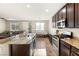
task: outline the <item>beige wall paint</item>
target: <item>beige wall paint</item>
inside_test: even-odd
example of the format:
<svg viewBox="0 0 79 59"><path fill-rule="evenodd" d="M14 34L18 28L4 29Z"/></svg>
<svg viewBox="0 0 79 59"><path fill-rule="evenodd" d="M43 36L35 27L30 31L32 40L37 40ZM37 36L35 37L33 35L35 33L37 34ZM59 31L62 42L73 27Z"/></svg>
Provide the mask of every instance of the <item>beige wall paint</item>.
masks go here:
<svg viewBox="0 0 79 59"><path fill-rule="evenodd" d="M34 32L40 34L47 34L49 29L48 30L49 26L48 28L49 24L49 21L47 20L41 20L37 21L30 21L32 26L32 32ZM41 32L37 32L36 29L36 23L39 22L44 22L45 24L44 29L45 30Z"/></svg>
<svg viewBox="0 0 79 59"><path fill-rule="evenodd" d="M6 32L6 20L2 19L0 19L0 33L4 32L5 30Z"/></svg>
<svg viewBox="0 0 79 59"><path fill-rule="evenodd" d="M23 29L22 26L22 22L12 21L6 21L6 31L19 31ZM14 23L15 23L19 24L20 28L16 30L12 30L11 27L12 29L11 24Z"/></svg>
<svg viewBox="0 0 79 59"><path fill-rule="evenodd" d="M9 45L2 44L1 46L0 44L0 56L9 56Z"/></svg>
<svg viewBox="0 0 79 59"><path fill-rule="evenodd" d="M20 26L21 26L21 30L27 31L26 32L28 32L28 28L29 28L29 23L31 23L31 27L32 27L31 29L32 29L32 31L33 33L47 34L49 29L49 21L48 20L17 21L17 22L21 22ZM45 23L44 30L43 32L36 32L36 24L37 22L44 22ZM14 21L7 21L7 31L10 30L10 22L14 22ZM16 21L15 21L16 22Z"/></svg>
<svg viewBox="0 0 79 59"><path fill-rule="evenodd" d="M75 37L79 37L79 28L66 28L62 29L54 28L52 26L52 18L50 18L49 23L49 33L53 35L53 33L54 35L57 29L61 31L60 32L66 31L70 31L73 32L73 36Z"/></svg>
<svg viewBox="0 0 79 59"><path fill-rule="evenodd" d="M8 21L6 21L6 31L10 31L10 22Z"/></svg>
<svg viewBox="0 0 79 59"><path fill-rule="evenodd" d="M28 27L29 22L22 22L21 24L22 28L21 29L27 32L28 32L28 29L29 25Z"/></svg>

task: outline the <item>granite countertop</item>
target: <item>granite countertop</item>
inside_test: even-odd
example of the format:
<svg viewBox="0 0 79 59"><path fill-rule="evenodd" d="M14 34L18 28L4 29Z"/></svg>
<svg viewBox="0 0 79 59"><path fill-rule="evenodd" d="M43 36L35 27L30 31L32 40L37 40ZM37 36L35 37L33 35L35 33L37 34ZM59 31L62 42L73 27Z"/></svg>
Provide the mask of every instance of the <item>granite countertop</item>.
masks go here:
<svg viewBox="0 0 79 59"><path fill-rule="evenodd" d="M30 37L26 36L27 37L23 37L23 39L18 38L20 39L16 39L12 40L10 38L7 42L1 43L0 44L29 44L35 39L33 39L36 34L32 34Z"/></svg>
<svg viewBox="0 0 79 59"><path fill-rule="evenodd" d="M0 33L0 39L4 39L9 37L19 34L24 32L22 31L4 31L6 32Z"/></svg>
<svg viewBox="0 0 79 59"><path fill-rule="evenodd" d="M79 49L79 38L72 38L74 39L68 38L64 38L66 39L60 39L65 42L78 49Z"/></svg>

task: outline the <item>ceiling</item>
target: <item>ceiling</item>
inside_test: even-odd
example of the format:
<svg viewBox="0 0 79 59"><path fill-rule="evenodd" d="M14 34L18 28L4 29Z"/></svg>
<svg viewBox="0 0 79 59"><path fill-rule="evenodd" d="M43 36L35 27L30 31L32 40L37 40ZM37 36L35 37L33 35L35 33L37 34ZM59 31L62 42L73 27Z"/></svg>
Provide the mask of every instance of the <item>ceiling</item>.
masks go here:
<svg viewBox="0 0 79 59"><path fill-rule="evenodd" d="M0 17L4 18L8 20L49 20L50 18L51 17L63 6L67 3L0 3ZM29 5L29 6L28 7L28 5Z"/></svg>

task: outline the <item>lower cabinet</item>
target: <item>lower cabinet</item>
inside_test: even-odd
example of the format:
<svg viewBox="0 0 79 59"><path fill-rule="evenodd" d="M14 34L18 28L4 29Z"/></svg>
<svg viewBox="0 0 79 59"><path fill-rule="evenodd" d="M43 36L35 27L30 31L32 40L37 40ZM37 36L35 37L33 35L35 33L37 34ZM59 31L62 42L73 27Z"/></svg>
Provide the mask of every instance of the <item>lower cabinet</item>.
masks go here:
<svg viewBox="0 0 79 59"><path fill-rule="evenodd" d="M79 56L79 49L78 49L74 47L72 47L71 50L71 56Z"/></svg>
<svg viewBox="0 0 79 59"><path fill-rule="evenodd" d="M49 40L52 45L52 36L53 35L49 34Z"/></svg>
<svg viewBox="0 0 79 59"><path fill-rule="evenodd" d="M62 56L79 56L79 49L76 49L78 48L71 46L73 45L68 44L65 42L61 40L60 39L60 44L59 55Z"/></svg>
<svg viewBox="0 0 79 59"><path fill-rule="evenodd" d="M70 45L69 45L66 43L62 41L60 41L60 47L59 51L60 49L59 54L61 56L70 56Z"/></svg>
<svg viewBox="0 0 79 59"><path fill-rule="evenodd" d="M12 56L33 56L34 51L33 51L35 47L35 40L34 40L29 44L10 44L9 47L9 55Z"/></svg>
<svg viewBox="0 0 79 59"><path fill-rule="evenodd" d="M68 48L67 48L62 44L61 43L60 55L61 56L69 56L70 52Z"/></svg>
<svg viewBox="0 0 79 59"><path fill-rule="evenodd" d="M23 44L13 44L9 45L9 47L10 51L9 49L10 53L10 56L29 56L30 54L30 45L28 44L29 45Z"/></svg>
<svg viewBox="0 0 79 59"><path fill-rule="evenodd" d="M77 53L71 52L71 56L79 56L79 55L75 54Z"/></svg>

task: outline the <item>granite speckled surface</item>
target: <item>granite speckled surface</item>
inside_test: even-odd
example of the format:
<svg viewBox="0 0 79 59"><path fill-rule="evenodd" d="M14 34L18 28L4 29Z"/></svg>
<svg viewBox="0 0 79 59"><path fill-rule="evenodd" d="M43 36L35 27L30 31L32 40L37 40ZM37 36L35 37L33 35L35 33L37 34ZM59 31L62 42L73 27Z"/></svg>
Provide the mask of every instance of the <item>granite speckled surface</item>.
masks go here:
<svg viewBox="0 0 79 59"><path fill-rule="evenodd" d="M12 40L11 37L8 37L11 39L9 39L6 41L2 43L0 43L1 44L5 44L3 45L10 44L30 44L28 43L32 42L33 39L32 38L36 35L34 34L33 33L30 40L27 36L22 38Z"/></svg>
<svg viewBox="0 0 79 59"><path fill-rule="evenodd" d="M78 49L79 49L79 38L75 38L71 39L70 38L66 38L64 39L60 39L65 42Z"/></svg>

